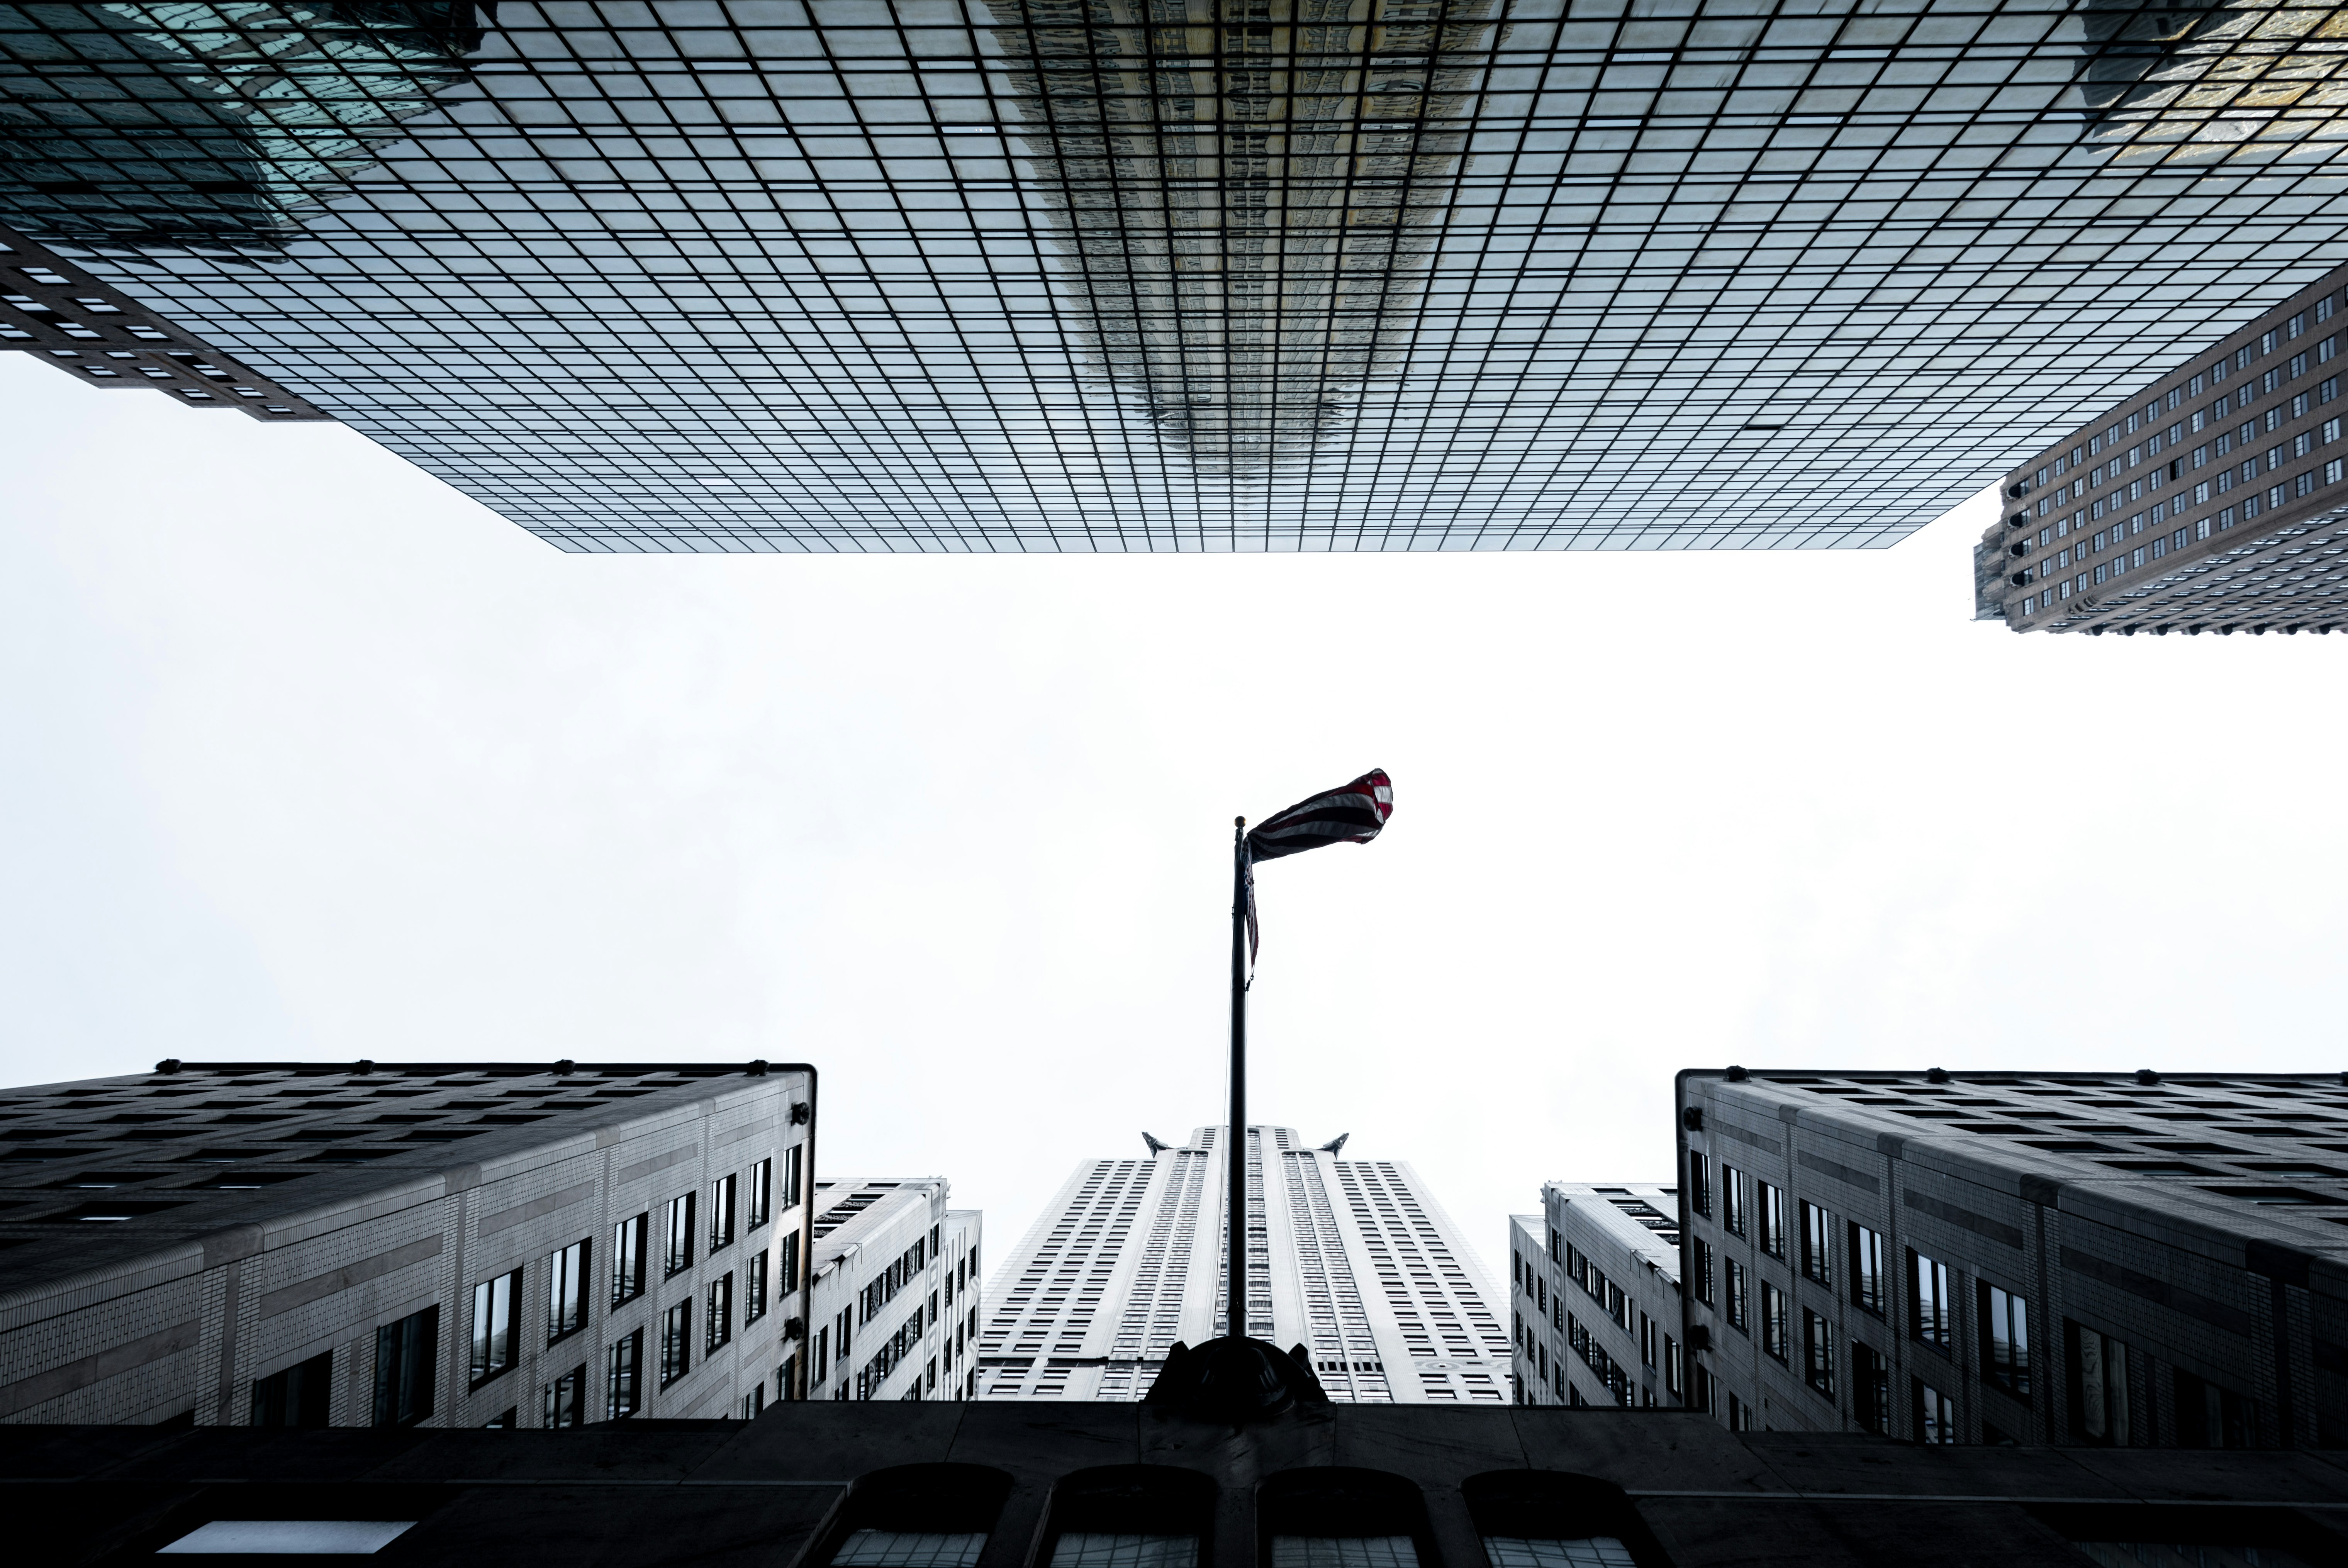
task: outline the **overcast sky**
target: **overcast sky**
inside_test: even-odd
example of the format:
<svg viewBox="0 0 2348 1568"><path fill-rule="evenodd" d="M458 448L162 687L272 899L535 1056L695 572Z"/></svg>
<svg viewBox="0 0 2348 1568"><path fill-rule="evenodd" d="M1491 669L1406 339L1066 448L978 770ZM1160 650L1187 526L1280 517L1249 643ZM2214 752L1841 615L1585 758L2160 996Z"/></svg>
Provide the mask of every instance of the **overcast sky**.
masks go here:
<svg viewBox="0 0 2348 1568"><path fill-rule="evenodd" d="M1220 1119L1231 826L1379 765L1395 775L1398 809L1382 839L1276 863L1259 874L1265 940L1253 1010L1254 1116L1416 1165L1490 1262L1544 1180L1670 1179L1670 1081L1683 1065L2336 1071L2343 1052L2342 683L2348 639L2025 639L1971 620L1969 548L1992 514L1972 504L1889 552L1259 558L592 558L561 555L340 426L277 427L79 385L23 354L0 354L0 1071L26 1083L141 1070L158 1059L808 1061L821 1068L821 1164L829 1173L945 1174L1004 1252L1076 1163Z"/></svg>

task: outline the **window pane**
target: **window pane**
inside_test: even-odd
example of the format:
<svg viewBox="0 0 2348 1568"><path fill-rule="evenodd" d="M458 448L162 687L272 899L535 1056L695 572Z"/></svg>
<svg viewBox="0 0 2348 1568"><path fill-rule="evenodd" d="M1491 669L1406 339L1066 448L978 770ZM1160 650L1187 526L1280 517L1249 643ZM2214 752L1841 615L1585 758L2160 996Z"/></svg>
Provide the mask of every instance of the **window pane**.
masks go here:
<svg viewBox="0 0 2348 1568"><path fill-rule="evenodd" d="M924 1533L885 1532L866 1529L851 1533L832 1558L833 1568L973 1568L988 1536L983 1533Z"/></svg>

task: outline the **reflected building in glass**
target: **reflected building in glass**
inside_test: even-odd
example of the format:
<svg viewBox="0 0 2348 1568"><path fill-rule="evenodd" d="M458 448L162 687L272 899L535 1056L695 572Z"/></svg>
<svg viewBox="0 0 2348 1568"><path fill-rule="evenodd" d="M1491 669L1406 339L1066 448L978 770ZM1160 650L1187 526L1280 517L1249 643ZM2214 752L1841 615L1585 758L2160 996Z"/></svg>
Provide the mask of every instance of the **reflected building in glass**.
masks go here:
<svg viewBox="0 0 2348 1568"><path fill-rule="evenodd" d="M2331 7L1825 0L1797 16L1767 0L240 0L238 4L0 5L0 339L102 385L143 379L281 418L335 416L562 548L592 552L1879 547L1898 539L2348 258L2336 213L2341 14Z"/></svg>

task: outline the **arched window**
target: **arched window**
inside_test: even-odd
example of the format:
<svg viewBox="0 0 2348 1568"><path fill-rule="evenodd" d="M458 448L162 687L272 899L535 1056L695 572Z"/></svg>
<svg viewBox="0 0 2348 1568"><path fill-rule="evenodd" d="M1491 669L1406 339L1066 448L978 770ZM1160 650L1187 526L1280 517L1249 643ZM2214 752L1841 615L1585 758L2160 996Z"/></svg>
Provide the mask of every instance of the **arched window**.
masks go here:
<svg viewBox="0 0 2348 1568"><path fill-rule="evenodd" d="M1400 1475L1334 1466L1282 1471L1262 1481L1258 1496L1261 1568L1441 1568L1428 1529L1423 1498L1416 1485Z"/></svg>
<svg viewBox="0 0 2348 1568"><path fill-rule="evenodd" d="M1009 1474L984 1466L923 1463L870 1472L854 1481L830 1534L828 1552L810 1555L808 1561L839 1568L973 1568L1013 1484Z"/></svg>
<svg viewBox="0 0 2348 1568"><path fill-rule="evenodd" d="M1204 1474L1168 1466L1140 1465L1090 1469L1064 1477L1053 1489L1044 1563L1048 1568L1205 1568L1215 1501L1215 1483Z"/></svg>

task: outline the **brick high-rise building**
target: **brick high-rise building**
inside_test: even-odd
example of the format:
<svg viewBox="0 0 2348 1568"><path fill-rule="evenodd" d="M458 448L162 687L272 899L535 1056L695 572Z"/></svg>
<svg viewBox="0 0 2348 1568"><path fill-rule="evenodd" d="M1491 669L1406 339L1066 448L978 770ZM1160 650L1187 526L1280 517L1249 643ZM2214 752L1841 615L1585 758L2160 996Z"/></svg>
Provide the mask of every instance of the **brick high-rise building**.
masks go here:
<svg viewBox="0 0 2348 1568"><path fill-rule="evenodd" d="M1678 1081L1687 1334L1696 1397L1736 1425L1795 1430L1870 1430L1925 1442L2222 1447L2348 1447L2348 1085L2337 1075L1780 1071L1683 1071Z"/></svg>
<svg viewBox="0 0 2348 1568"><path fill-rule="evenodd" d="M285 1426L567 1426L632 1416L716 1417L751 1413L777 1392L769 1379L804 1334L816 1073L805 1066L736 1065L163 1063L152 1073L0 1091L0 1421Z"/></svg>
<svg viewBox="0 0 2348 1568"><path fill-rule="evenodd" d="M2001 517L1976 546L1977 619L2003 620L2013 630L2136 634L2331 631L2348 628L2348 441L2343 441L2343 345L2348 339L2348 267L2337 269L2022 463L2001 482Z"/></svg>

